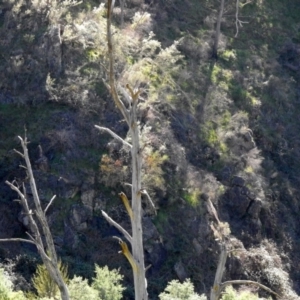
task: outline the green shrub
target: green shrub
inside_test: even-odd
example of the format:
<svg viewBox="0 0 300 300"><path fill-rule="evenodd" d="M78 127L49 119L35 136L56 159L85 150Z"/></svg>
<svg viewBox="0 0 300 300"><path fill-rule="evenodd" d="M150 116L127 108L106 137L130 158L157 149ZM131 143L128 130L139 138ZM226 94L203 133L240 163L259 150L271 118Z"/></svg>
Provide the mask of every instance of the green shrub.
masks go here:
<svg viewBox="0 0 300 300"><path fill-rule="evenodd" d="M96 264L95 269L96 276L93 280L92 287L96 290L98 291L100 299L103 300L118 300L122 299L122 293L125 288L120 283L123 278L123 277L119 272L119 271L114 269L110 271L107 266L106 266L102 268L97 265Z"/></svg>
<svg viewBox="0 0 300 300"><path fill-rule="evenodd" d="M2 269L0 269L0 300L9 300L9 294L12 289L12 284L7 278L4 274L4 270Z"/></svg>
<svg viewBox="0 0 300 300"><path fill-rule="evenodd" d="M246 291L242 291L241 293L237 293L237 291L232 288L234 287L230 286L228 287L227 287L224 294L221 299L222 300L257 300L259 299L257 295L250 293L252 292Z"/></svg>
<svg viewBox="0 0 300 300"><path fill-rule="evenodd" d="M13 285L11 281L5 274L3 269L0 269L0 300L26 300L26 298L22 292L21 291L15 292L13 290Z"/></svg>
<svg viewBox="0 0 300 300"><path fill-rule="evenodd" d="M42 264L37 266L37 269L35 274L32 279L33 285L37 291L38 296L41 298L55 298L58 294L59 296L59 291L58 287L54 281L50 276L46 267L44 264ZM60 270L64 280L64 282L68 283L68 273L67 266L63 265L60 260L58 263L59 270Z"/></svg>
<svg viewBox="0 0 300 300"><path fill-rule="evenodd" d="M192 282L189 279L182 283L181 283L177 280L173 280L169 282L164 292L159 295L160 300L205 300L207 299L205 295L201 295L201 296L194 292L194 287Z"/></svg>
<svg viewBox="0 0 300 300"><path fill-rule="evenodd" d="M98 291L97 291L90 286L89 285L87 279L83 279L82 277L73 276L75 277L69 282L68 286L70 297L71 300L98 300L99 298Z"/></svg>

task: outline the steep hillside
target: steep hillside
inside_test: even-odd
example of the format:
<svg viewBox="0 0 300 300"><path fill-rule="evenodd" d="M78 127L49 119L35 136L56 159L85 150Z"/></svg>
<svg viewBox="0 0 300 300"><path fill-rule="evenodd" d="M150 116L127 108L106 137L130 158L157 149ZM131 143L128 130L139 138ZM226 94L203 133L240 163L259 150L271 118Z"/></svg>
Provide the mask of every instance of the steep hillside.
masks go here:
<svg viewBox="0 0 300 300"><path fill-rule="evenodd" d="M252 279L267 285L287 299L298 299L300 292L300 232L299 228L300 144L300 1L258 0L240 6L239 18L243 22L236 37L235 3L225 3L217 61L211 56L220 1L188 0L149 1L127 0L123 13L116 2L114 14L114 36L116 48L116 70L118 79L124 86L128 83L143 90L139 107L144 163L144 184L158 208L157 216L145 200L144 207L144 231L146 264L153 264L147 273L150 299L155 299L171 279L190 277L199 293L209 293L217 266L219 248L210 226L214 219L207 207L207 199L212 200L222 222L228 222L231 233L228 245L236 252L228 258L225 279ZM120 234L108 225L101 216L100 210L104 209L125 228L129 228L128 216L117 194L128 189L125 184L130 178L130 161L127 150L109 136L96 131L94 124L108 127L130 141L126 127L103 82L107 77L107 55L105 29L105 6L97 1L86 1L80 4L68 1L6 1L0 7L0 203L1 237L25 236L26 227L18 203L11 201L17 197L5 184L5 180L26 180L24 172L19 168L20 160L11 149L19 147L15 136L24 134L24 125L31 143L29 149L44 206L55 193L58 197L49 213L49 220L59 253L68 264L71 273L92 278L94 263L122 269L127 288L123 299L132 299L130 267L124 257L118 254L119 246L111 236ZM35 250L27 245L0 244L0 257L5 263L9 259L16 261L14 271L20 273L29 283L31 272L23 269L24 262L32 266L36 263ZM46 165L40 163L39 144L47 161ZM24 280L22 288L29 288Z"/></svg>

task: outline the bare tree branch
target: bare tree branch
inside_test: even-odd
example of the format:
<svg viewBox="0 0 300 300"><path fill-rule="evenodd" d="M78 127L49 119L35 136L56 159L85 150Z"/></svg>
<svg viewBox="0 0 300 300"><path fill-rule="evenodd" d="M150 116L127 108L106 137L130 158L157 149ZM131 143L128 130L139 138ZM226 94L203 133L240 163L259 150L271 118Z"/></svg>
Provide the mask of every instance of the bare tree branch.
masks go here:
<svg viewBox="0 0 300 300"><path fill-rule="evenodd" d="M120 225L111 218L102 210L101 212L103 216L107 221L110 224L120 231L128 241L132 244L132 238L128 232Z"/></svg>
<svg viewBox="0 0 300 300"><path fill-rule="evenodd" d="M119 197L120 197L124 205L131 220L132 220L134 216L133 217L133 213L131 207L129 203L129 201L125 193L121 192L120 194L119 192Z"/></svg>
<svg viewBox="0 0 300 300"><path fill-rule="evenodd" d="M156 215L157 215L157 211L155 207L154 203L151 198L147 191L148 190L143 189L140 191L144 196L145 194L147 198L154 210L155 214Z"/></svg>
<svg viewBox="0 0 300 300"><path fill-rule="evenodd" d="M96 125L94 126L101 131L104 131L108 133L114 138L121 142L123 144L127 146L131 149L132 147L132 145L127 142L111 130L109 128L103 127Z"/></svg>
<svg viewBox="0 0 300 300"><path fill-rule="evenodd" d="M24 155L20 152L15 149L14 148L14 152L21 156L23 159L24 157Z"/></svg>
<svg viewBox="0 0 300 300"><path fill-rule="evenodd" d="M5 181L6 184L10 186L10 188L18 193L21 198L25 196L23 194L18 187L12 183L8 181Z"/></svg>
<svg viewBox="0 0 300 300"><path fill-rule="evenodd" d="M51 205L54 200L55 200L56 196L55 194L51 199L44 211L44 213L45 215L47 211Z"/></svg>
<svg viewBox="0 0 300 300"><path fill-rule="evenodd" d="M37 240L28 232L25 233L29 236L29 237L32 242L36 244L38 244Z"/></svg>
<svg viewBox="0 0 300 300"><path fill-rule="evenodd" d="M120 91L127 103L129 109L131 107L132 103L132 98L130 96L123 87L119 84L118 83L118 87L117 87L119 91Z"/></svg>
<svg viewBox="0 0 300 300"><path fill-rule="evenodd" d="M35 242L27 239L17 238L7 238L3 239L0 239L0 242L24 242L36 245Z"/></svg>
<svg viewBox="0 0 300 300"><path fill-rule="evenodd" d="M238 284L249 284L257 286L278 297L280 296L275 292L266 286L260 283L249 280L230 280L232 281L227 281L222 283L221 286L221 290L224 290L225 287L229 285Z"/></svg>
<svg viewBox="0 0 300 300"><path fill-rule="evenodd" d="M210 300L218 300L220 296L222 290L221 289L221 285L226 263L227 257L227 251L225 243L221 243L221 251L220 255L217 269L213 286L211 289L210 298Z"/></svg>
<svg viewBox="0 0 300 300"><path fill-rule="evenodd" d="M224 4L225 0L221 0L221 3L219 13L218 15L216 29L214 42L213 49L213 54L212 52L213 58L218 58L218 48L220 35L221 29L221 25L224 9Z"/></svg>
<svg viewBox="0 0 300 300"><path fill-rule="evenodd" d="M129 114L123 103L120 99L117 92L116 88L114 70L114 61L115 63L114 54L114 50L113 46L111 28L112 10L113 2L112 0L108 0L107 19L107 43L108 47L109 63L109 76L110 92L116 105L119 109L120 111L123 115L129 127L130 125L130 119Z"/></svg>
<svg viewBox="0 0 300 300"><path fill-rule="evenodd" d="M46 218L45 213L55 198L55 195L50 201L44 212L42 209L34 176L28 152L27 143L28 145L26 134L23 140L19 135L23 152L16 151L25 161L27 175L29 179L30 186L33 197L34 207L35 205L34 213L39 223L45 238L45 242L49 255L46 254L44 242L41 236L39 227L33 217L33 213L28 204L26 189L24 183L22 184L23 192L22 192L17 184L6 181L10 188L18 193L22 207L29 220L30 228L33 234L27 233L29 240L16 238L1 240L0 241L18 241L30 243L35 245L51 277L57 285L60 291L62 300L69 300L69 294L67 286L58 267L58 263L57 256L53 240L48 223Z"/></svg>
<svg viewBox="0 0 300 300"><path fill-rule="evenodd" d="M118 224L109 218L106 213L102 212L103 216L112 224L118 227L121 232L126 233L125 237L130 240L132 252L132 257L135 263L132 267L133 272L135 295L135 300L148 300L147 286L147 282L145 274L144 255L143 238L142 217L141 194L141 179L142 161L139 130L137 114L137 108L140 91L134 92L128 84L126 87L129 91L129 93L122 88L118 87L128 105L128 110L118 96L115 79L114 65L115 63L111 29L112 13L113 0L108 0L107 19L107 41L109 61L109 78L110 92L115 103L123 115L128 125L132 140L131 155L132 176L131 197L131 209L133 213L133 218L131 218L132 237ZM125 251L126 243L121 244L123 251Z"/></svg>
<svg viewBox="0 0 300 300"><path fill-rule="evenodd" d="M248 280L237 280L227 281L222 283L222 280L225 269L226 261L227 261L228 251L226 245L227 243L226 238L227 234L222 229L222 224L226 224L220 221L217 210L216 210L209 197L205 200L207 200L207 208L208 210L214 218L217 224L217 228L215 228L214 223L211 224L211 228L213 231L215 236L220 242L220 250L221 250L218 263L217 269L213 286L211 289L210 300L219 300L221 294L225 287L232 284L252 284L258 286L275 295L278 296L274 291L260 283ZM237 249L228 252L240 251L244 249Z"/></svg>
<svg viewBox="0 0 300 300"><path fill-rule="evenodd" d="M121 251L122 253L127 259L131 265L132 268L134 272L137 272L138 270L136 262L128 248L127 244L120 238L116 236L114 236L112 237L118 240L120 245L121 245L122 251Z"/></svg>
<svg viewBox="0 0 300 300"><path fill-rule="evenodd" d="M239 31L239 26L242 27L242 24L245 23L250 23L248 22L239 20L239 10L240 0L236 0L236 12L235 16L236 30L235 39L238 35ZM248 1L246 1L243 5L242 3L242 7L252 2L252 0Z"/></svg>

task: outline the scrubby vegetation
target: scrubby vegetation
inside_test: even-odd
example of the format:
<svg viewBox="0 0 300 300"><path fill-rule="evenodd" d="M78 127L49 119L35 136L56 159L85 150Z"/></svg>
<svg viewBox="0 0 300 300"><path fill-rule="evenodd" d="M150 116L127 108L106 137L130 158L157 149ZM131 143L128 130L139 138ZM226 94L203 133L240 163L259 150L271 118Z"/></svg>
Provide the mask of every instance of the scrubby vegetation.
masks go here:
<svg viewBox="0 0 300 300"><path fill-rule="evenodd" d="M113 30L116 52L115 58L117 79L125 88L126 84L142 90L138 109L143 155L143 182L157 209L153 210L143 198L145 255L147 264L152 265L147 274L150 299L169 299L174 291L186 288L191 299L201 299L203 293L209 295L218 260L218 244L210 226L213 219L205 199L209 198L218 212L221 220L229 224L231 234L229 244L231 254L224 279L251 279L271 287L285 299L296 299L300 292L299 275L300 248L298 223L300 150L299 127L300 7L296 1L255 1L240 7L240 19L244 22L236 38L235 1L225 4L217 60L211 58L219 1L180 0L156 1L127 0L123 10L117 0L114 11ZM103 209L125 228L129 228L128 216L117 195L121 191L127 192L131 170L128 150L110 137L93 129L95 124L109 127L130 143L131 137L124 122L115 108L105 84L107 78L106 9L104 1L44 1L3 0L0 7L0 218L3 229L0 237L24 236L28 228L17 203L12 201L16 196L4 184L5 180L26 181L26 174L18 166L20 161L11 150L18 147L15 137L22 134L26 125L30 143L29 148L43 207L47 205L50 195L56 194L57 198L47 215L57 248L63 262L68 261L70 294L75 300L97 297L114 277L116 289L111 291L114 299L133 299L130 265L118 252L120 247L111 236L120 235L100 218ZM4 299L23 299L32 288L31 281L34 272L29 268L25 271L17 262L11 273L26 274L18 287L21 291L15 292L4 271L1 289ZM24 264L31 264L36 250L24 245L0 244L0 258L5 262L8 257L15 260L20 251L27 254ZM256 294L228 289L221 299L255 299L269 296L260 291ZM106 273L102 275L106 280L93 281L94 263L114 269L120 269L120 273ZM48 164L47 170L40 164L38 146L41 145ZM183 274L182 278L190 277L192 282L171 282ZM181 262L184 270L175 268ZM38 293L38 297L54 297ZM119 284L123 277L125 289Z"/></svg>
<svg viewBox="0 0 300 300"><path fill-rule="evenodd" d="M71 300L95 300L99 299L104 300L118 300L122 299L122 294L125 288L122 286L121 282L123 278L117 270L110 270L106 267L102 268L96 265L95 268L95 275L90 286L88 280L76 275L71 279L68 279L67 268L60 263L60 269L64 276L65 282L67 283ZM35 292L28 292L24 294L22 291L14 291L14 285L7 272L1 269L0 300L46 300L60 299L59 290L54 281L50 277L45 266L43 265L38 265L37 268L36 273L33 277L33 285L36 290Z"/></svg>
<svg viewBox="0 0 300 300"><path fill-rule="evenodd" d="M207 300L206 296L202 295L203 296L197 295L194 291L194 287L190 280L186 280L185 282L181 283L177 280L172 280L165 289L165 291L159 295L159 299L162 300Z"/></svg>

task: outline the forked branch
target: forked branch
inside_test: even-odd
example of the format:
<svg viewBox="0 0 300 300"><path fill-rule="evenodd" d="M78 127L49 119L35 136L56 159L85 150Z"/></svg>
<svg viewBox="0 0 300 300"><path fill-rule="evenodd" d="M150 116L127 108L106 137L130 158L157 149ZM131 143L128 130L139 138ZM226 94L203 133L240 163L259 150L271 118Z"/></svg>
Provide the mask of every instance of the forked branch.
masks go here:
<svg viewBox="0 0 300 300"><path fill-rule="evenodd" d="M247 23L248 23L250 22L242 21L239 19L239 12L240 0L236 0L236 15L235 13L236 21L235 19L236 26L236 30L235 39L238 35L239 31L239 27L242 27L242 24ZM242 3L242 7L252 2L252 0L248 0L250 1L246 1L243 5Z"/></svg>
<svg viewBox="0 0 300 300"><path fill-rule="evenodd" d="M27 146L28 142L25 134L25 138L18 137L21 142L23 153L16 151L14 151L25 160L27 177L29 178L31 192L33 196L34 207L33 209L29 208L26 189L24 183L22 185L22 192L17 182L10 182L6 181L6 184L10 186L10 188L18 193L22 207L23 207L24 213L28 218L30 226L31 234L27 232L29 239L15 238L1 239L0 242L23 242L30 243L35 245L42 260L45 265L50 276L59 288L62 300L69 300L69 293L58 266L57 256L53 240L45 214L56 196L52 197L44 212L42 209L34 176L29 157ZM40 227L43 233L44 239L41 238ZM45 251L46 247L49 255ZM36 219L39 223L39 227L36 221ZM32 216L35 215L35 218Z"/></svg>
<svg viewBox="0 0 300 300"><path fill-rule="evenodd" d="M214 206L208 197L207 206L208 210L215 219L217 224L211 224L211 228L213 231L215 236L219 242L220 250L220 254L217 269L215 276L213 287L211 289L210 300L219 300L222 292L226 286L234 284L250 284L255 285L277 296L278 294L271 290L271 289L260 283L248 280L235 280L227 281L222 283L223 274L224 274L227 257L228 253L227 248L227 244L228 242L227 237L229 233L228 231L222 229L222 225L225 225L219 219L218 213ZM231 252L235 250L229 251Z"/></svg>
<svg viewBox="0 0 300 300"><path fill-rule="evenodd" d="M129 242L132 243L132 238L128 232L120 225L111 218L102 210L101 212L103 216L107 221L110 224L120 231Z"/></svg>

